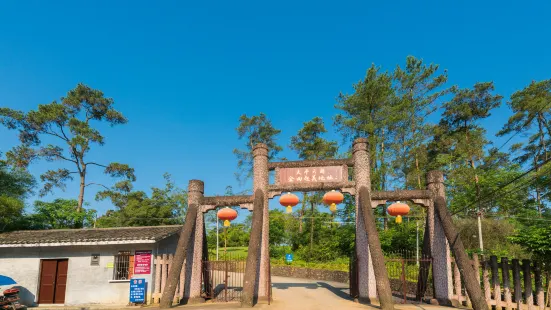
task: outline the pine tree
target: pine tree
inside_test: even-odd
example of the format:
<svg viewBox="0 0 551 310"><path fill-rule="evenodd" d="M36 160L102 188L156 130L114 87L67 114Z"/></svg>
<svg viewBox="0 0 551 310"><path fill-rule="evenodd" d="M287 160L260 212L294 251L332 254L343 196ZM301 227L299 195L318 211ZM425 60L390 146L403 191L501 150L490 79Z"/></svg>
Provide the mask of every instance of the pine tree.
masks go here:
<svg viewBox="0 0 551 310"><path fill-rule="evenodd" d="M396 177L403 180L404 189L411 187L419 189L423 188L422 179L424 173L421 162L426 156L426 143L429 138L432 127L426 123L426 118L436 110L438 101L441 97L450 91L443 87L447 81L447 71L439 72L439 65L432 64L426 65L422 60L408 55L404 69L398 65L393 74L394 86L397 99L393 101L393 106L390 114L394 115L393 128L393 142L391 146L394 153L394 159L392 164Z"/></svg>
<svg viewBox="0 0 551 310"><path fill-rule="evenodd" d="M536 171L536 180L534 188L539 214L541 218L543 207L542 196L548 195L550 189L548 183L544 181L545 175L540 175L540 169L543 163L549 161L549 144L548 142L551 138L551 124L549 123L551 115L551 79L538 82L533 82L522 90L515 92L507 103L514 113L498 134L498 136L524 134L531 132L535 126L536 132L529 137L528 141L515 144L512 148L513 152L522 152L515 158L522 164L530 164Z"/></svg>
<svg viewBox="0 0 551 310"><path fill-rule="evenodd" d="M323 120L319 117L314 117L313 119L303 124L303 128L300 129L296 136L292 136L290 147L298 153L298 157L303 160L319 160L323 159L334 158L338 150L337 142L329 141L321 137L327 131L324 125ZM316 206L321 203L322 193L315 193L311 195L307 195L307 193L303 193L303 197L302 208L299 214L301 223L305 212L305 204L310 203L310 216L311 220L310 225L310 250L312 250L314 239L314 215ZM302 226L299 226L299 230L302 230Z"/></svg>
<svg viewBox="0 0 551 310"><path fill-rule="evenodd" d="M242 182L252 177L252 168L253 160L252 151L255 145L259 143L263 143L267 145L269 150L268 156L269 160L274 159L277 154L282 150L282 147L278 145L276 137L281 131L281 130L274 128L271 122L264 113L249 117L243 113L239 120L239 125L236 129L239 139L246 139L244 149L239 149L235 148L233 152L236 156L238 160L238 171L236 175L237 180Z"/></svg>
<svg viewBox="0 0 551 310"><path fill-rule="evenodd" d="M10 129L18 130L21 143L6 154L8 163L17 167L26 168L33 162L40 159L48 161L58 161L70 166L70 170L64 165L58 169L45 171L40 177L44 185L40 192L41 196L48 194L55 188L65 189L66 182L72 180L74 175L78 175L80 186L77 209L81 211L84 201L85 190L89 186L94 185L107 186L93 182L87 182L88 171L94 166L104 168L104 173L110 176L135 181L134 169L125 164L118 163L102 164L89 159L88 153L95 145L102 146L105 142L104 137L99 130L93 127L94 122L103 122L113 126L127 123L127 120L122 113L114 109L114 99L104 97L103 92L91 88L83 84L78 84L74 89L69 91L66 97L61 98L60 102L54 101L52 103L39 105L37 110L33 110L26 113L8 108L0 108L0 122ZM42 141L46 138L56 144L46 144Z"/></svg>

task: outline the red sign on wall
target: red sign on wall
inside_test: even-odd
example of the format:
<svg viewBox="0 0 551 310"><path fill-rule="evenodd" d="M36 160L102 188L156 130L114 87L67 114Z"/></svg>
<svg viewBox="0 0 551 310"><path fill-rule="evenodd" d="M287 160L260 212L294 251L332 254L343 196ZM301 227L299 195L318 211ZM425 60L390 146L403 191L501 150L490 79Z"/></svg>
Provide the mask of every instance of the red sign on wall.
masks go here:
<svg viewBox="0 0 551 310"><path fill-rule="evenodd" d="M151 262L152 252L149 250L144 250L142 251L135 251L134 260L134 274L150 274L151 272Z"/></svg>
<svg viewBox="0 0 551 310"><path fill-rule="evenodd" d="M343 182L343 166L326 166L324 167L294 168L283 168L279 169L279 184L286 184L299 183L301 184L317 182Z"/></svg>

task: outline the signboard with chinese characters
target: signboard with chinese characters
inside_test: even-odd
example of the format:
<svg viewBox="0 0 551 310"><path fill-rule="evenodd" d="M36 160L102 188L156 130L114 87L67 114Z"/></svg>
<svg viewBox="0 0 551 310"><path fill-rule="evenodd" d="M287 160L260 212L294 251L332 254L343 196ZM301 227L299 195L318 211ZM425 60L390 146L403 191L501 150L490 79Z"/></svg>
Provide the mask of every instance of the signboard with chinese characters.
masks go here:
<svg viewBox="0 0 551 310"><path fill-rule="evenodd" d="M294 184L298 183L301 184L317 182L341 182L345 181L343 175L343 166L328 166L324 167L319 167L297 168L279 168L279 184Z"/></svg>
<svg viewBox="0 0 551 310"><path fill-rule="evenodd" d="M145 303L145 297L147 288L145 279L131 279L130 284L130 303Z"/></svg>
<svg viewBox="0 0 551 310"><path fill-rule="evenodd" d="M136 250L138 251L135 251L134 260L134 274L150 274L151 272L151 253L153 253L149 250L145 250L141 251Z"/></svg>

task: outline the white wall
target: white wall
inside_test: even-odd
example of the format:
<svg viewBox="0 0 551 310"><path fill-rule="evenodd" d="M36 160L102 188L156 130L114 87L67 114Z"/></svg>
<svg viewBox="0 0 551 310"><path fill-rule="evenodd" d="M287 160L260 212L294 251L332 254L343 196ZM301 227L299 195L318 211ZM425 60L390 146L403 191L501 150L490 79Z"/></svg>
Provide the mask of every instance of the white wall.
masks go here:
<svg viewBox="0 0 551 310"><path fill-rule="evenodd" d="M129 281L113 283L109 281L113 279L113 268L107 268L107 264L114 261L114 256L120 251L153 250L152 257L156 254L158 245L154 244L81 246L61 247L21 248L0 248L0 274L12 277L22 288L21 298L24 304L33 305L38 299L38 290L41 259L64 258L69 258L65 305L94 304L114 304L123 305L129 302ZM134 278L145 278L148 284L147 293L147 301L149 302L153 288L154 280L151 273L147 275L135 275ZM163 242L159 249L161 253L174 248L172 244L176 239L170 238ZM91 266L91 254L100 254L100 266ZM152 273L154 272L152 263Z"/></svg>

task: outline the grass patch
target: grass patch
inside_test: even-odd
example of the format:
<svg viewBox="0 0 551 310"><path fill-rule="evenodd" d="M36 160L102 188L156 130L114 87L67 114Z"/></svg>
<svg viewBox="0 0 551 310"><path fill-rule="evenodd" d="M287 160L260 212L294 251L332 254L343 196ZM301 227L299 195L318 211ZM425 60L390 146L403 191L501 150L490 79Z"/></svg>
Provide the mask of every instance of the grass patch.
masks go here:
<svg viewBox="0 0 551 310"><path fill-rule="evenodd" d="M226 254L228 257L228 259L237 259L246 258L246 257L248 253L248 247L227 247L226 250ZM215 248L213 249L209 249L209 260L212 260L210 261L216 260L216 250ZM224 248L220 246L219 251L219 260L223 260L224 258Z"/></svg>

